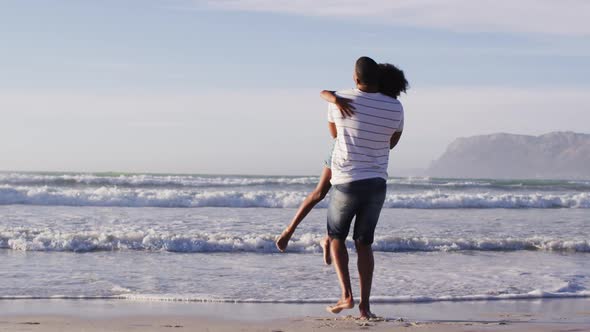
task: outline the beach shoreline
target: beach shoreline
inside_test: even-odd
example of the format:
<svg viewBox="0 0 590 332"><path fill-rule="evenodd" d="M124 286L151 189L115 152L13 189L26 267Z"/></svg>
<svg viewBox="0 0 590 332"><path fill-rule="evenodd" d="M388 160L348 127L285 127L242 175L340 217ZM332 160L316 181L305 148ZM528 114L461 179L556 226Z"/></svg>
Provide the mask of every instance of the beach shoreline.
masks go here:
<svg viewBox="0 0 590 332"><path fill-rule="evenodd" d="M383 318L375 321L363 321L354 319L358 312L354 309L337 316L325 313L323 304L244 304L222 303L150 302L104 300L0 300L0 330L7 331L19 330L36 331L167 331L171 329L197 331L321 331L354 330L393 331L401 330L442 331L590 331L590 298L576 299L560 299L493 301L439 302L426 303L376 304L373 310Z"/></svg>

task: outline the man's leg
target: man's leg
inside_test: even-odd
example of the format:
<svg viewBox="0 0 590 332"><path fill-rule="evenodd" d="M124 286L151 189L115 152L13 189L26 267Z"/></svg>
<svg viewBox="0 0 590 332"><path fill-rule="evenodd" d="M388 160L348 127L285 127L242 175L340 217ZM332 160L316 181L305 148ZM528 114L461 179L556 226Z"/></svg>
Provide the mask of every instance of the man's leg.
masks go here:
<svg viewBox="0 0 590 332"><path fill-rule="evenodd" d="M338 313L344 309L349 309L353 307L354 303L351 286L348 266L349 258L345 242L350 229L350 226L355 214L355 202L354 197L347 193L348 185L335 185L328 209L328 219L327 228L330 239L330 245L332 257L332 262L335 268L341 288L341 299L333 306L326 307L328 311L334 313Z"/></svg>
<svg viewBox="0 0 590 332"><path fill-rule="evenodd" d="M361 298L359 304L360 317L368 319L374 317L374 316L370 310L370 302L369 302L372 284L374 265L374 259L372 245L363 244L359 241L355 241L358 257L357 265L359 274L360 284L360 296Z"/></svg>
<svg viewBox="0 0 590 332"><path fill-rule="evenodd" d="M386 184L384 179L374 179L366 181L364 200L359 207L355 223L353 239L354 238L358 256L357 266L359 271L360 291L361 298L359 305L360 317L366 319L376 317L371 313L370 302L370 295L371 291L374 267L374 257L372 247L375 230L385 198L386 192Z"/></svg>
<svg viewBox="0 0 590 332"><path fill-rule="evenodd" d="M344 309L349 309L354 307L354 303L351 286L348 264L349 260L348 252L344 240L334 238L330 238L330 244L334 266L339 280L342 292L340 300L333 306L328 306L327 311L334 313L338 313Z"/></svg>

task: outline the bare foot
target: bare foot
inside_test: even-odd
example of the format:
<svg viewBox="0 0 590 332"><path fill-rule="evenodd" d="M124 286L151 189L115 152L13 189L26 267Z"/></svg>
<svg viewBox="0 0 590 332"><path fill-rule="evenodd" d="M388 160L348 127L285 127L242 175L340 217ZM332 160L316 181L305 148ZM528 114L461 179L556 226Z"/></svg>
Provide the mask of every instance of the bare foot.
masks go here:
<svg viewBox="0 0 590 332"><path fill-rule="evenodd" d="M377 316L371 312L369 308L364 308L359 305L360 316L359 319L363 320L367 320L377 318Z"/></svg>
<svg viewBox="0 0 590 332"><path fill-rule="evenodd" d="M276 246L280 252L284 252L286 249L288 245L288 243L290 239L293 234L293 231L290 231L286 229L286 230L282 232L282 233L275 242Z"/></svg>
<svg viewBox="0 0 590 332"><path fill-rule="evenodd" d="M323 250L323 255L324 261L326 265L331 265L331 261L330 244L330 240L328 236L326 236L321 242L321 246Z"/></svg>
<svg viewBox="0 0 590 332"><path fill-rule="evenodd" d="M350 309L354 307L354 301L351 297L350 299L340 300L334 305L332 306L328 306L327 305L326 310L331 313L336 314L340 313L342 310L346 309Z"/></svg>

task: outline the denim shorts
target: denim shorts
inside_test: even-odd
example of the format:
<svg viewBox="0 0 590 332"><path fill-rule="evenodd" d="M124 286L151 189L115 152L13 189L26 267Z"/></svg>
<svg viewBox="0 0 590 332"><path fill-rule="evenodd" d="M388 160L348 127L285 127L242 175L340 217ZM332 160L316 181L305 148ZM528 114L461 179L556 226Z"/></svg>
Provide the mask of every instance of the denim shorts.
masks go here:
<svg viewBox="0 0 590 332"><path fill-rule="evenodd" d="M336 139L337 138L335 138L332 143L330 149L330 151L327 157L324 161L324 167L331 168L331 164L333 151L335 147Z"/></svg>
<svg viewBox="0 0 590 332"><path fill-rule="evenodd" d="M372 178L333 186L335 190L332 190L328 211L327 229L329 237L345 240L349 233L353 218L355 218L355 222L353 232L353 239L367 245L372 244L374 239L374 233L385 198L386 194L386 180L382 178Z"/></svg>

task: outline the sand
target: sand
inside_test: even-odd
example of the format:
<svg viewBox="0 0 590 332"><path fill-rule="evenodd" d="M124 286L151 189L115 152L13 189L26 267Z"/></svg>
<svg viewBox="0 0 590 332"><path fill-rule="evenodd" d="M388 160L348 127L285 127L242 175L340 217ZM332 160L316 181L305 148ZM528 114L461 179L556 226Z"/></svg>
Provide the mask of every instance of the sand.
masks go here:
<svg viewBox="0 0 590 332"><path fill-rule="evenodd" d="M183 331L378 331L571 331L590 331L590 299L547 299L535 301L493 301L390 304L374 304L374 311L383 318L370 321L354 320L355 310L350 310L341 315L331 315L323 311L324 304L248 304L214 303L146 302L95 300L0 300L0 331Z"/></svg>

